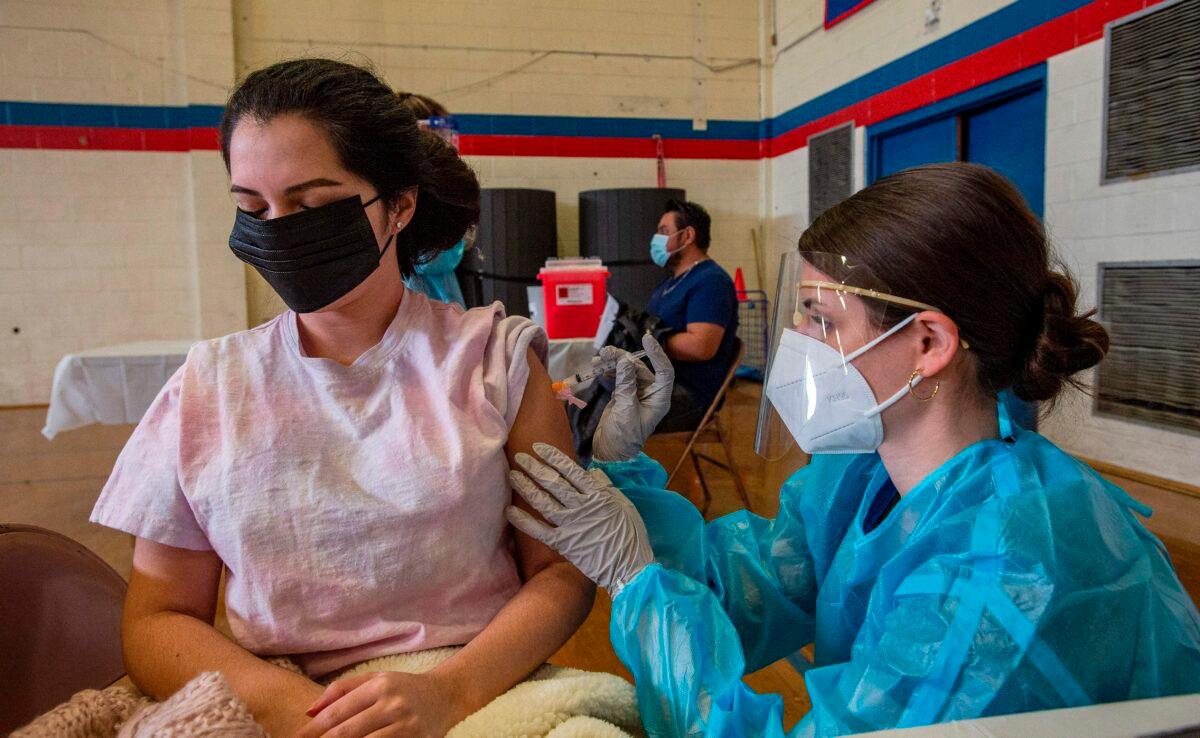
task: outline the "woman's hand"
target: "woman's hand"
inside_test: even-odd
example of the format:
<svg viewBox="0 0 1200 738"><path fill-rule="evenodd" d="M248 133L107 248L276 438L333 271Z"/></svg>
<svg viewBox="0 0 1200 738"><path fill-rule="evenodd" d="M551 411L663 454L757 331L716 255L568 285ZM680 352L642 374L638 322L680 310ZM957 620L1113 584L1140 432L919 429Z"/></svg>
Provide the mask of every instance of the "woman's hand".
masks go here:
<svg viewBox="0 0 1200 738"><path fill-rule="evenodd" d="M654 559L644 522L635 507L600 470L586 471L559 450L546 444L536 443L533 448L542 462L521 452L514 459L524 472L510 470L510 480L515 490L554 527L547 525L520 508L510 505L505 513L513 526L557 551L597 584L608 590L613 597Z"/></svg>
<svg viewBox="0 0 1200 738"><path fill-rule="evenodd" d="M296 734L296 738L355 738L369 735L380 738L387 736L426 736L441 738L456 724L467 717L456 697L457 691L449 681L435 672L420 674L393 672L378 672L351 676L332 683L306 713L315 719Z"/></svg>
<svg viewBox="0 0 1200 738"><path fill-rule="evenodd" d="M631 358L629 354L615 347L605 347L600 351L599 362L616 361L616 381L612 399L603 412L593 439L593 457L599 461L621 461L636 458L644 443L670 409L674 372L673 365L664 350L650 334L646 334L641 341L654 369L653 373L640 360Z"/></svg>

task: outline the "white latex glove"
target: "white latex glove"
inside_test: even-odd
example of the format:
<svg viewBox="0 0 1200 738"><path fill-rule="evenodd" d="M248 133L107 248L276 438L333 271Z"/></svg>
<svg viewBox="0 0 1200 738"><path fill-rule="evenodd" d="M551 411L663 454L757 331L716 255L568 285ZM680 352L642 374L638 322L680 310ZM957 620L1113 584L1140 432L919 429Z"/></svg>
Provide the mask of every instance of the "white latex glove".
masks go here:
<svg viewBox="0 0 1200 738"><path fill-rule="evenodd" d="M669 358L658 342L647 333L641 341L654 368L653 372L639 359L631 358L630 354L616 347L606 346L601 350L598 361L616 361L616 382L612 399L604 410L593 438L593 457L600 461L624 461L637 457L646 440L670 409L674 370Z"/></svg>
<svg viewBox="0 0 1200 738"><path fill-rule="evenodd" d="M635 507L599 469L586 471L573 460L554 447L539 443L533 447L542 461L520 452L514 458L523 471L510 470L510 480L513 488L553 525L548 525L520 508L508 506L506 516L513 526L557 551L597 584L614 596L654 559L645 526Z"/></svg>

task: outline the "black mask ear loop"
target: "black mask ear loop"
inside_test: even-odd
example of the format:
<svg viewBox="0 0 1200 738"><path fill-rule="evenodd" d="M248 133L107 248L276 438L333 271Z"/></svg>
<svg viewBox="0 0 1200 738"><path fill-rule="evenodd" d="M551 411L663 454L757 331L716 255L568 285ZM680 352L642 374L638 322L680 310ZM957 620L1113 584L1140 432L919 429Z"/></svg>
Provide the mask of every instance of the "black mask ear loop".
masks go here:
<svg viewBox="0 0 1200 738"><path fill-rule="evenodd" d="M383 250L380 251L379 257L381 261L394 240L398 235L398 231L396 234L392 234L388 239ZM381 198L381 194L377 194L375 197L364 203L362 207L365 209Z"/></svg>

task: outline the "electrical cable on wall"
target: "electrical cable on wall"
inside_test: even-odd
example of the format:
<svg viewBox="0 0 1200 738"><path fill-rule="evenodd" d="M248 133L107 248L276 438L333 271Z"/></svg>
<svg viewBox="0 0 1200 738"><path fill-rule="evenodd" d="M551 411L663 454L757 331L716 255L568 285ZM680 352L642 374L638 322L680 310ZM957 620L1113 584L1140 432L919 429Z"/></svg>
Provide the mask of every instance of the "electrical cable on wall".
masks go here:
<svg viewBox="0 0 1200 738"><path fill-rule="evenodd" d="M802 33L773 54L773 61L777 61L782 55L813 35L825 29L822 23L817 25Z"/></svg>
<svg viewBox="0 0 1200 738"><path fill-rule="evenodd" d="M489 85L500 80L519 73L543 60L549 56L550 52L543 52L534 58L515 67L505 71L483 79L457 87L438 91L434 94L440 96L446 96L461 92L472 90L481 87Z"/></svg>
<svg viewBox="0 0 1200 738"><path fill-rule="evenodd" d="M488 85L529 68L551 56L590 56L594 58L624 58L669 61L692 61L714 74L721 74L747 66L760 64L760 59L748 57L730 59L726 64L714 64L691 55L674 55L630 52L586 51L559 48L537 49L496 48L492 47L374 42L357 42L350 44L342 40L319 39L257 38L256 41L285 44L395 48L429 51L466 51L500 53L529 53L537 56L512 68L478 81L458 87L440 91L434 94L448 95ZM225 92L230 89L230 84L216 82L172 68L161 59L145 56L87 29L77 28L58 28L9 24L0 24L0 29L74 34L81 35L175 76Z"/></svg>
<svg viewBox="0 0 1200 738"><path fill-rule="evenodd" d="M446 96L489 85L521 72L552 56L587 56L595 58L623 58L650 61L690 61L704 68L713 74L722 74L736 69L761 63L757 57L732 58L723 64L714 64L693 55L676 55L630 52L592 51L556 48L526 49L455 45L443 45L379 42L358 42L353 46L404 49L424 51L484 52L489 53L533 53L535 57L507 70L459 87L436 91L432 94ZM345 42L327 39L257 38L256 41L283 44L299 44L332 46L345 45Z"/></svg>
<svg viewBox="0 0 1200 738"><path fill-rule="evenodd" d="M163 59L147 57L139 54L135 51L108 39L90 30L78 28L60 28L16 25L12 24L0 24L0 30L20 30L53 33L64 33L81 35L91 39L103 45L120 51L137 60L156 67L165 72L190 81L220 90L226 94L231 90L231 83L219 83L172 68L165 64Z"/></svg>
<svg viewBox="0 0 1200 738"><path fill-rule="evenodd" d="M598 58L625 58L646 60L691 61L718 75L738 68L761 63L758 57L727 58L729 63L717 65L692 55L676 54L660 54L640 52L588 51L576 49L556 48L507 48L463 45L447 45L391 42L354 42L352 46L438 51L504 53L521 53L570 56L588 56ZM306 44L310 45L347 46L346 41L314 38L272 38L258 37L253 41L283 44Z"/></svg>

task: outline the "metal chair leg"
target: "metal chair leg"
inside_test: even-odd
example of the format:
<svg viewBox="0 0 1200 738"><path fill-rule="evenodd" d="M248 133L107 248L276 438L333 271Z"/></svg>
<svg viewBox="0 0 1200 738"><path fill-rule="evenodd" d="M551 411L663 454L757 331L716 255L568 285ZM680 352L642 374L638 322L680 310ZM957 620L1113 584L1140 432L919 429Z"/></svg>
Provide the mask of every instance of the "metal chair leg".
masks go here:
<svg viewBox="0 0 1200 738"><path fill-rule="evenodd" d="M725 451L728 466L727 469L733 478L739 496L746 510L752 511L752 507L748 495L740 470L734 457L733 449L727 434L722 431L718 422L716 428L717 434Z"/></svg>
<svg viewBox="0 0 1200 738"><path fill-rule="evenodd" d="M668 476L667 485L669 486L691 453L693 448L701 435L707 427L707 416L705 422L700 425L696 430L692 432L686 445L682 453Z"/></svg>
<svg viewBox="0 0 1200 738"><path fill-rule="evenodd" d="M700 509L702 516L706 516L711 505L712 497L697 456L694 452L688 452L700 482L703 494L703 504Z"/></svg>

